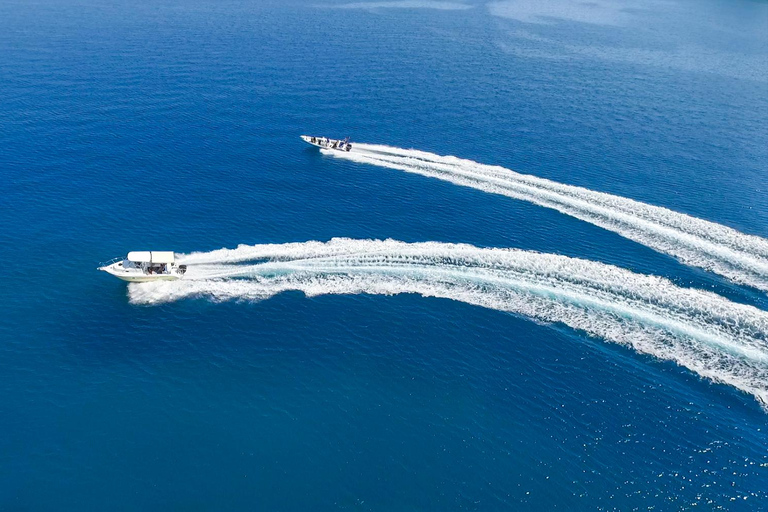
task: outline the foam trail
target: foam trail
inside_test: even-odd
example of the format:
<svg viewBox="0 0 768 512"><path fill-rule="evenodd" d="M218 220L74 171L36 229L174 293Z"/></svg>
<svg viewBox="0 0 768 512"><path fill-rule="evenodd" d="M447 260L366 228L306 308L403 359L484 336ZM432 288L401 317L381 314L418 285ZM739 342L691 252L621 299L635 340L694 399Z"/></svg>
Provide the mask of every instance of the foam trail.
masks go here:
<svg viewBox="0 0 768 512"><path fill-rule="evenodd" d="M748 235L719 224L626 198L518 173L502 167L486 165L450 156L442 156L426 152L377 145L355 144L351 152L323 151L336 157L441 179L457 184L526 201L553 209L617 233L627 238L674 257L686 264L709 270L737 283L768 291L768 240L757 236Z"/></svg>
<svg viewBox="0 0 768 512"><path fill-rule="evenodd" d="M563 256L508 249L482 249L467 245L430 242L410 244L396 241L335 239L331 241L247 246L179 256L189 266L184 280L129 285L130 300L135 303L154 304L190 297L207 297L214 300L262 300L287 290L299 290L310 296L326 294L385 294L415 293L427 297L441 297L549 322L558 322L606 340L629 346L642 353L675 362L713 381L726 383L753 395L764 407L768 407L768 312L733 302L710 292L679 287L664 278L638 274L610 265Z"/></svg>

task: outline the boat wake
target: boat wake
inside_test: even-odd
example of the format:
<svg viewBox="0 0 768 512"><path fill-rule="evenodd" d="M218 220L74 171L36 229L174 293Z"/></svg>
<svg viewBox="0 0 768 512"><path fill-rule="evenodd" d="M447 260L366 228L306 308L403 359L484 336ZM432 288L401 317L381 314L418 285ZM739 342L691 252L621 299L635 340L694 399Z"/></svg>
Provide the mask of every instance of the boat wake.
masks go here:
<svg viewBox="0 0 768 512"><path fill-rule="evenodd" d="M247 246L178 256L178 261L189 266L184 280L129 285L129 297L133 303L154 304L199 296L215 300L262 300L291 289L313 296L327 294L369 294L390 295L408 293L448 299L515 314L546 322L560 323L593 336L634 348L638 352L678 363L705 378L730 385L751 394L768 409L768 313L751 306L735 303L710 292L679 287L664 278L638 274L611 265L556 255L509 249L484 249L467 245L430 242L409 244L397 241L334 239L330 241Z"/></svg>
<svg viewBox="0 0 768 512"><path fill-rule="evenodd" d="M356 143L350 153L330 152L333 156L445 180L457 184L530 202L559 211L616 233L658 251L675 257L685 264L706 269L737 283L768 291L768 240L743 233L722 225L626 198L519 173L499 166L492 166L450 156L442 156L427 152L376 145Z"/></svg>

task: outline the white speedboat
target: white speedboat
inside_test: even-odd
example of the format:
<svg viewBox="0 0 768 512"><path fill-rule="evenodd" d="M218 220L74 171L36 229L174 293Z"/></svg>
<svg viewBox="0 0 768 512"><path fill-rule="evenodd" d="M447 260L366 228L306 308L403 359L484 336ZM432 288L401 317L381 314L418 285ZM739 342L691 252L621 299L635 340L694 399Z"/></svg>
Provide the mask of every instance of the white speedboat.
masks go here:
<svg viewBox="0 0 768 512"><path fill-rule="evenodd" d="M116 258L102 265L98 269L106 272L122 280L132 282L146 282L164 280L176 280L182 278L186 270L186 265L176 265L174 253L170 251L132 251L124 258Z"/></svg>
<svg viewBox="0 0 768 512"><path fill-rule="evenodd" d="M342 140L338 139L331 139L324 137L316 137L304 135L301 135L302 140L311 145L322 148L349 152L352 148L352 144L350 143L348 138Z"/></svg>

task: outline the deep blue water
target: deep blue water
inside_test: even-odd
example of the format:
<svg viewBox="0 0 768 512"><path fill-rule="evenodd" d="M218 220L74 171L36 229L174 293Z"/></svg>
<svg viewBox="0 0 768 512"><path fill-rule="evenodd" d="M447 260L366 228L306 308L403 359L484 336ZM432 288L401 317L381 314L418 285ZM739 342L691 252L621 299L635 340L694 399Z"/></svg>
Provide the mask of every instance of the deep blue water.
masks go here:
<svg viewBox="0 0 768 512"><path fill-rule="evenodd" d="M125 284L94 270L99 262L136 249L171 249L184 254L246 244L297 242L341 237L453 242L535 250L605 262L768 309L766 296L559 212L424 177L328 157L300 142L299 133L352 136L354 140L449 154L659 205L768 238L768 127L768 3L751 1L691 0L597 3L517 1L442 10L451 4L412 2L393 7L335 9L318 2L164 0L157 2L46 0L34 2L0 0L0 174L2 181L0 252L4 312L0 324L0 510L593 510L768 509L768 415L753 397L668 363L569 329L452 301L414 296L306 296L292 291L261 302L188 299L150 307L129 303Z"/></svg>

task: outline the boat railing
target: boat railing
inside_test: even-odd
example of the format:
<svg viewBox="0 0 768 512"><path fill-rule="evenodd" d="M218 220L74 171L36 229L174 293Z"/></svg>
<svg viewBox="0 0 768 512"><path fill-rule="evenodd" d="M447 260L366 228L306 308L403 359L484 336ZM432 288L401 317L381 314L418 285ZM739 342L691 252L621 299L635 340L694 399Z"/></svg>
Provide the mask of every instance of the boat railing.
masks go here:
<svg viewBox="0 0 768 512"><path fill-rule="evenodd" d="M116 263L125 259L124 257L117 257L108 261L99 263L99 267L104 267L112 265Z"/></svg>

